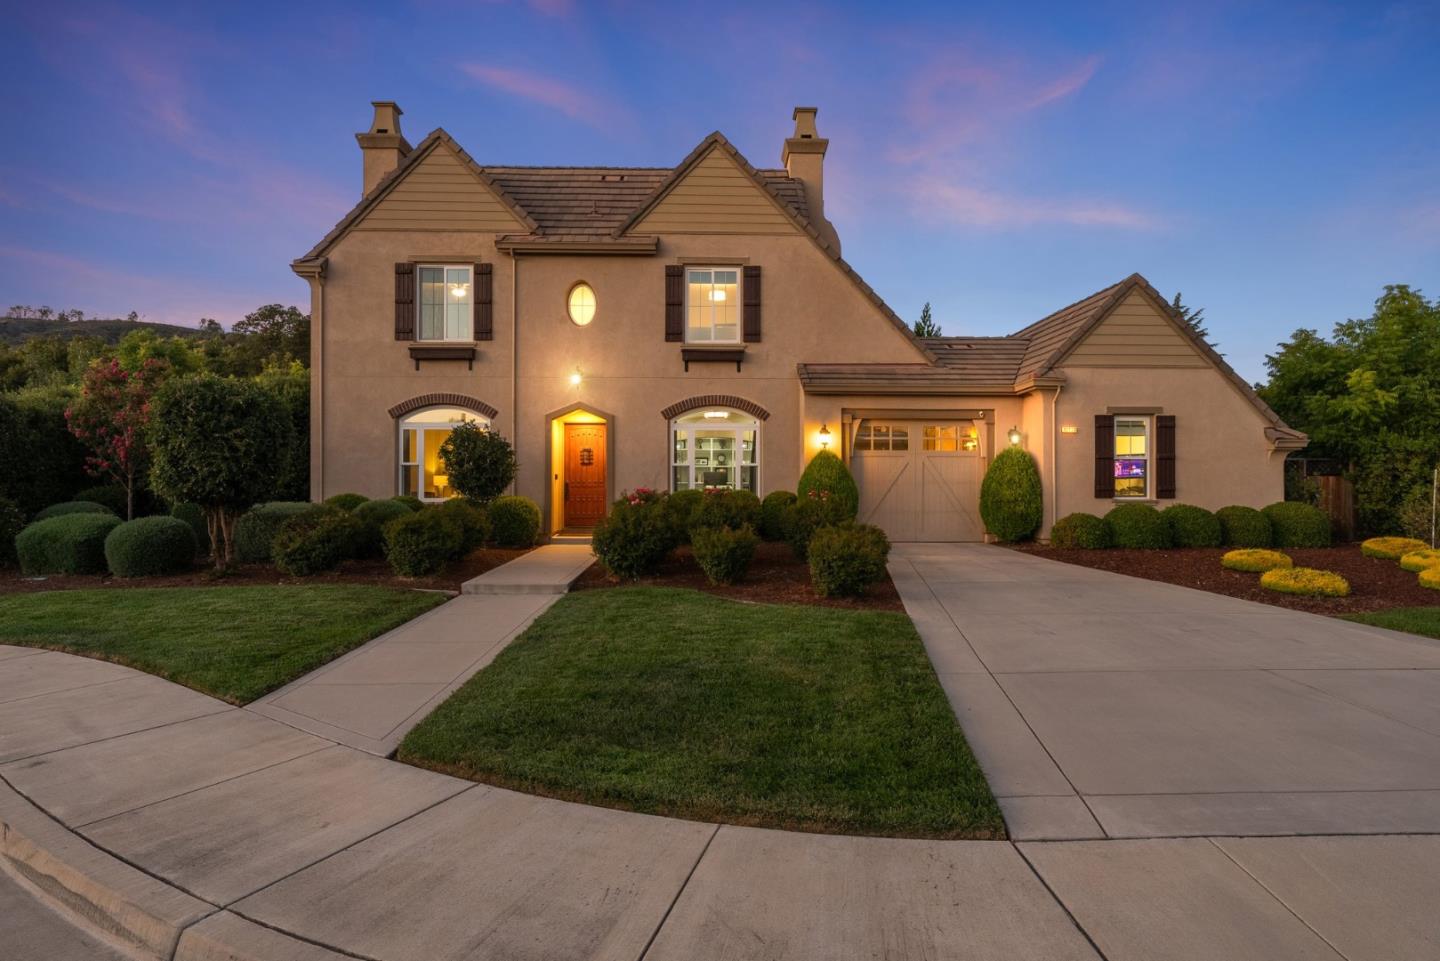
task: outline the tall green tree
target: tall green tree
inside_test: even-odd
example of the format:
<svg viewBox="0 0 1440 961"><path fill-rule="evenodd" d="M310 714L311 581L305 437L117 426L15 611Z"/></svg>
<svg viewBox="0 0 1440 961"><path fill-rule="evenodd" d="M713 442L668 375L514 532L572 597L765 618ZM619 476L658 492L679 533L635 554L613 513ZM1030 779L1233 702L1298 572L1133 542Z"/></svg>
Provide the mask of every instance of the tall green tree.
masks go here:
<svg viewBox="0 0 1440 961"><path fill-rule="evenodd" d="M943 336L941 326L933 320L930 302L926 302L923 307L920 318L913 325L914 333L919 337L936 337Z"/></svg>
<svg viewBox="0 0 1440 961"><path fill-rule="evenodd" d="M1172 306L1199 337L1210 343L1210 334L1203 324L1204 308L1193 308L1183 303L1181 292L1177 291L1172 301Z"/></svg>

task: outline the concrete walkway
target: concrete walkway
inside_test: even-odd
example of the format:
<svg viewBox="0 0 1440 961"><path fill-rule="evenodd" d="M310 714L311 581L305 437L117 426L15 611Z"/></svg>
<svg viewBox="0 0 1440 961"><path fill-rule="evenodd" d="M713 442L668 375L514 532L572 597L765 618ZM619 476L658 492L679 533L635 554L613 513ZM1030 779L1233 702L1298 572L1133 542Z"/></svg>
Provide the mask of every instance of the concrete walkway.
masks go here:
<svg viewBox="0 0 1440 961"><path fill-rule="evenodd" d="M968 737L1001 804L1012 836L1019 839L1138 838L1231 835L1440 833L1440 644L1428 639L976 545L896 545L890 570Z"/></svg>

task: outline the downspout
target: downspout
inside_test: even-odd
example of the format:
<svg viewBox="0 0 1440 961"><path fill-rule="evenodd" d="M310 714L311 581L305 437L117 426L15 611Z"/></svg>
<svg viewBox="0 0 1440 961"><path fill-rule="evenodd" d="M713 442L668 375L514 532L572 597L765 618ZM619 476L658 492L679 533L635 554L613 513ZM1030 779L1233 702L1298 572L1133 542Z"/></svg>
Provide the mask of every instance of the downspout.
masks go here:
<svg viewBox="0 0 1440 961"><path fill-rule="evenodd" d="M1059 446L1058 399L1062 386L1057 383L1052 399L1052 447L1050 456L1052 503L1052 526L1059 519L1058 510L1058 468Z"/></svg>
<svg viewBox="0 0 1440 961"><path fill-rule="evenodd" d="M511 441L517 448L519 443L518 427L518 276L519 254L512 249L510 253L512 260L512 287L511 298L512 310L511 355ZM516 493L517 478L512 478L509 491L512 495Z"/></svg>

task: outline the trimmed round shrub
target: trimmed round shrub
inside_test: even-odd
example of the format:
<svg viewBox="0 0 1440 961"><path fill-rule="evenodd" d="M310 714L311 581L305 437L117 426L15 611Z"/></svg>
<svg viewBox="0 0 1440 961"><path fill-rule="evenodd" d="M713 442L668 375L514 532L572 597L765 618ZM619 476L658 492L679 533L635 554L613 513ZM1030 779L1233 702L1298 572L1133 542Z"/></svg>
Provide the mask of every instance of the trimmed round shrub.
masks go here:
<svg viewBox="0 0 1440 961"><path fill-rule="evenodd" d="M1102 549L1111 546L1111 532L1104 519L1087 513L1071 513L1052 524L1050 543L1052 547L1061 548Z"/></svg>
<svg viewBox="0 0 1440 961"><path fill-rule="evenodd" d="M236 521L233 532L235 560L240 563L270 563L273 559L272 544L282 525L292 518L316 510L318 506L308 502L295 502L275 501L254 506Z"/></svg>
<svg viewBox="0 0 1440 961"><path fill-rule="evenodd" d="M461 557L485 545L491 538L491 525L485 509L465 498L453 498L444 502L438 509L446 514L459 524L462 532Z"/></svg>
<svg viewBox="0 0 1440 961"><path fill-rule="evenodd" d="M290 576L305 577L335 568L342 561L354 557L364 534L364 525L349 512L335 505L327 505L290 517L281 525L272 542L272 559L278 571Z"/></svg>
<svg viewBox="0 0 1440 961"><path fill-rule="evenodd" d="M692 543L695 559L712 585L730 585L743 578L750 564L759 539L750 525L744 525L738 528L718 527L697 527L692 532Z"/></svg>
<svg viewBox="0 0 1440 961"><path fill-rule="evenodd" d="M195 561L197 547L193 529L184 521L170 516L153 516L123 522L107 535L103 547L109 571L118 577L160 576L188 570Z"/></svg>
<svg viewBox="0 0 1440 961"><path fill-rule="evenodd" d="M210 541L207 521L203 510L199 505L188 503L177 503L171 507L170 516L181 520L190 526L195 536L198 553L208 553L210 548Z"/></svg>
<svg viewBox="0 0 1440 961"><path fill-rule="evenodd" d="M511 495L495 498L488 507L494 543L501 548L527 548L534 545L539 535L541 517L539 507L527 497Z"/></svg>
<svg viewBox="0 0 1440 961"><path fill-rule="evenodd" d="M1105 520L1111 531L1114 547L1137 549L1161 549L1169 546L1169 530L1159 511L1147 504L1123 504L1115 507L1106 514Z"/></svg>
<svg viewBox="0 0 1440 961"><path fill-rule="evenodd" d="M412 513L410 506L391 499L365 501L351 512L362 528L357 544L356 557L371 558L383 556L383 528L389 521Z"/></svg>
<svg viewBox="0 0 1440 961"><path fill-rule="evenodd" d="M1003 542L1017 542L1031 537L1041 524L1043 517L1042 488L1038 469L1032 454L1017 447L1008 447L995 456L985 474L980 490L980 513L987 530Z"/></svg>
<svg viewBox="0 0 1440 961"><path fill-rule="evenodd" d="M1263 573L1270 570L1293 567L1293 561L1288 555L1275 550L1252 548L1230 550L1221 557L1221 567L1236 571L1251 573Z"/></svg>
<svg viewBox="0 0 1440 961"><path fill-rule="evenodd" d="M1174 504L1165 508L1160 512L1168 530L1171 546L1183 548L1218 548L1222 542L1222 527L1216 515L1201 507L1185 504Z"/></svg>
<svg viewBox="0 0 1440 961"><path fill-rule="evenodd" d="M345 511L352 511L361 504L366 502L370 499L353 491L334 495L325 499L323 503L328 506L333 506Z"/></svg>
<svg viewBox="0 0 1440 961"><path fill-rule="evenodd" d="M464 535L461 526L440 510L424 510L410 513L392 520L383 527L384 553L393 571L401 577L422 577L440 572L463 549Z"/></svg>
<svg viewBox="0 0 1440 961"><path fill-rule="evenodd" d="M784 530L783 521L785 509L796 502L797 494L787 491L773 491L765 496L761 503L757 532L764 541L778 541L784 539Z"/></svg>
<svg viewBox="0 0 1440 961"><path fill-rule="evenodd" d="M827 450L823 450L814 456L803 472L797 487L797 498L801 500L827 491L841 520L853 520L858 513L859 497L858 488L849 470L837 455Z"/></svg>
<svg viewBox="0 0 1440 961"><path fill-rule="evenodd" d="M513 446L502 435L473 421L468 421L455 426L440 447L438 455L449 478L449 485L462 495L487 503L502 494L514 479L517 467Z"/></svg>
<svg viewBox="0 0 1440 961"><path fill-rule="evenodd" d="M1435 567L1440 567L1440 549L1426 548L1405 553L1399 560L1399 566L1406 571L1418 572Z"/></svg>
<svg viewBox="0 0 1440 961"><path fill-rule="evenodd" d="M1267 548L1272 546L1273 534L1269 519L1259 510L1249 507L1235 505L1222 508L1215 514L1221 525L1223 546L1239 548Z"/></svg>
<svg viewBox="0 0 1440 961"><path fill-rule="evenodd" d="M677 528L668 503L670 499L647 490L627 493L615 502L607 516L598 523L592 533L592 550L601 563L611 574L624 579L634 579L653 572L676 544Z"/></svg>
<svg viewBox="0 0 1440 961"><path fill-rule="evenodd" d="M107 514L113 516L119 515L103 504L90 501L68 501L50 505L38 512L32 519L32 523L46 520L56 517L77 514Z"/></svg>
<svg viewBox="0 0 1440 961"><path fill-rule="evenodd" d="M817 530L809 543L808 560L813 585L820 596L855 596L863 593L867 588L885 577L890 544L884 532L876 526L847 522Z"/></svg>
<svg viewBox="0 0 1440 961"><path fill-rule="evenodd" d="M108 534L122 522L107 511L102 513L85 512L52 517L27 526L16 537L15 546L21 570L27 575L64 574L101 574L107 571L104 544Z"/></svg>
<svg viewBox="0 0 1440 961"><path fill-rule="evenodd" d="M1412 538L1392 536L1388 537L1374 537L1361 542L1361 553L1368 557L1397 560L1409 553L1426 549L1430 546L1424 541Z"/></svg>
<svg viewBox="0 0 1440 961"><path fill-rule="evenodd" d="M25 526L23 513L14 501L0 494L0 567L12 565L16 562L15 545L15 538Z"/></svg>
<svg viewBox="0 0 1440 961"><path fill-rule="evenodd" d="M421 511L425 506L424 502L414 495L399 495L389 499L394 502L401 504L413 511Z"/></svg>
<svg viewBox="0 0 1440 961"><path fill-rule="evenodd" d="M705 492L695 489L686 489L669 494L665 498L666 509L673 529L675 545L690 543L690 531L694 525L694 518L704 500ZM644 493L645 489L641 489L638 493Z"/></svg>
<svg viewBox="0 0 1440 961"><path fill-rule="evenodd" d="M692 516L690 524L691 530L701 527L712 528L723 527L735 530L748 526L753 528L759 523L760 501L752 492L744 490L708 490L703 492L702 501Z"/></svg>
<svg viewBox="0 0 1440 961"><path fill-rule="evenodd" d="M1422 570L1418 573L1418 582L1421 587L1440 591L1440 565Z"/></svg>
<svg viewBox="0 0 1440 961"><path fill-rule="evenodd" d="M846 522L843 505L820 492L814 495L800 498L782 512L782 525L784 536L796 558L801 561L807 560L809 543L816 532L823 528Z"/></svg>
<svg viewBox="0 0 1440 961"><path fill-rule="evenodd" d="M1271 523L1273 535L1273 546L1283 548L1313 548L1330 546L1332 534L1330 520L1324 511L1312 505L1298 502L1278 502L1264 507L1261 511Z"/></svg>
<svg viewBox="0 0 1440 961"><path fill-rule="evenodd" d="M73 501L80 502L88 502L102 505L118 516L124 518L127 512L127 499L125 489L117 485L103 485L84 489L76 493ZM141 506L137 491L136 503L135 507L138 513Z"/></svg>
<svg viewBox="0 0 1440 961"><path fill-rule="evenodd" d="M1349 594L1350 588L1346 579L1336 573L1309 568L1275 568L1262 574L1260 580L1261 586L1269 590L1294 595L1320 597L1343 597Z"/></svg>

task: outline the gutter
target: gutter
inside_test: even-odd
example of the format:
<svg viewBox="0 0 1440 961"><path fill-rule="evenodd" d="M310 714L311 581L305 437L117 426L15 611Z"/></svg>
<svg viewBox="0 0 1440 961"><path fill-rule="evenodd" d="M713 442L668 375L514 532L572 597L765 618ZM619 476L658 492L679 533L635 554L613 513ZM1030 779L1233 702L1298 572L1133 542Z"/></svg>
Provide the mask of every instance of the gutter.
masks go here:
<svg viewBox="0 0 1440 961"><path fill-rule="evenodd" d="M511 437L512 445L518 446L519 441L518 428L518 274L520 259L520 252L512 248L509 252L512 260L512 281L511 302L512 308L511 351ZM515 495L518 476L513 478L509 486L509 494Z"/></svg>
<svg viewBox="0 0 1440 961"><path fill-rule="evenodd" d="M1051 461L1052 525L1059 519L1058 510L1058 467L1059 447L1058 398L1062 389L1062 385L1056 384L1052 400L1052 434Z"/></svg>

